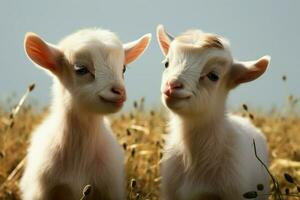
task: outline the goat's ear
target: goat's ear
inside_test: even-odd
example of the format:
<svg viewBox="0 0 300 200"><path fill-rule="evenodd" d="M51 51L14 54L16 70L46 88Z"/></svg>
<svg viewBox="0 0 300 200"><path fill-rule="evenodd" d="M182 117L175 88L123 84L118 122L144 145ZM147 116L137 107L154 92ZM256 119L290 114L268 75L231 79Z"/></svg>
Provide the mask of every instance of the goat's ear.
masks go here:
<svg viewBox="0 0 300 200"><path fill-rule="evenodd" d="M256 79L262 75L266 70L270 62L271 57L267 55L262 57L255 61L239 62L234 62L232 67L230 81L231 79L231 87L235 87L239 84L252 81Z"/></svg>
<svg viewBox="0 0 300 200"><path fill-rule="evenodd" d="M157 28L157 39L159 44L162 51L165 56L168 54L170 44L174 38L175 37L173 37L165 31L164 27L162 26L164 25L158 25Z"/></svg>
<svg viewBox="0 0 300 200"><path fill-rule="evenodd" d="M130 63L137 59L139 56L143 54L143 53L147 48L148 47L151 40L151 34L149 33L147 34L146 34L137 40L129 43L127 43L123 45L125 52L125 59L124 63L125 65Z"/></svg>
<svg viewBox="0 0 300 200"><path fill-rule="evenodd" d="M41 38L37 35L33 33L27 33L25 37L24 43L24 47L26 52L28 56L33 62L55 74L57 74L59 70L59 62L61 59L63 55L61 51L52 45L47 43Z"/></svg>

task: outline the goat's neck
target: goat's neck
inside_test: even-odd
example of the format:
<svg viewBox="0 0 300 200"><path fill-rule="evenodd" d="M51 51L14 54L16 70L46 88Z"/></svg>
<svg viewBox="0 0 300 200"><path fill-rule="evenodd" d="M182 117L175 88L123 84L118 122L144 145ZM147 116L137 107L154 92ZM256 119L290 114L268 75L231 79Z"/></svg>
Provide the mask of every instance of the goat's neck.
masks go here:
<svg viewBox="0 0 300 200"><path fill-rule="evenodd" d="M194 164L204 162L208 155L215 157L219 157L222 153L225 148L226 144L226 134L225 111L222 112L210 117L204 116L196 116L186 117L174 116L174 122L179 132L179 140L182 144L183 154L186 160L190 164Z"/></svg>
<svg viewBox="0 0 300 200"><path fill-rule="evenodd" d="M71 96L67 90L63 86L56 85L54 89L54 100L51 112L59 123L60 130L57 131L57 137L59 137L60 144L62 148L72 148L74 147L78 149L83 148L87 145L90 145L99 139L99 132L104 131L104 121L102 116L96 113L89 112L81 109L73 102Z"/></svg>

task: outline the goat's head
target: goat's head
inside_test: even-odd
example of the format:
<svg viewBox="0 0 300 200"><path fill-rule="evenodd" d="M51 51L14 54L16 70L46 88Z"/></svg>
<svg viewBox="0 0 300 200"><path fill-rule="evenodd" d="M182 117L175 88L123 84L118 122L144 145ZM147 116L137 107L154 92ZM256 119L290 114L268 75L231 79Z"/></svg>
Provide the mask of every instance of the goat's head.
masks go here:
<svg viewBox="0 0 300 200"><path fill-rule="evenodd" d="M199 30L194 30L188 31L179 36L174 38L165 31L162 25L157 26L157 38L162 51L165 56L164 64L166 69L163 73L161 88L163 103L174 112L183 115L192 115L201 113L205 115L213 114L219 111L224 111L224 107L227 95L229 90L237 86L238 84L254 80L264 73L270 61L270 56L265 56L255 61L249 62L241 62L233 61L229 47L229 43L222 37L212 34L204 33Z"/></svg>
<svg viewBox="0 0 300 200"><path fill-rule="evenodd" d="M46 42L36 34L28 33L25 38L25 50L30 59L35 63L55 76L66 90L64 91L69 94L69 99L63 99L64 101L68 100L72 101L80 108L90 111L104 114L118 111L122 107L123 103L126 99L126 92L124 84L124 73L126 69L126 65L132 62L140 56L147 47L150 41L151 35L148 34L133 42L123 45L114 33L106 30L94 29L86 29L77 32L65 38L57 45L53 45Z"/></svg>

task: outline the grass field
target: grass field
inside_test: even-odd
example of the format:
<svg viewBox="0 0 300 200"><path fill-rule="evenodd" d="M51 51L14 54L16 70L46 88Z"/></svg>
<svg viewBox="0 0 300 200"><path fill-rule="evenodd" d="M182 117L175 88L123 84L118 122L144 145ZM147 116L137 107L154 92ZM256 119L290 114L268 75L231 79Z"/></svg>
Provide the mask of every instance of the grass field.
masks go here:
<svg viewBox="0 0 300 200"><path fill-rule="evenodd" d="M163 155L163 147L165 142L166 132L166 116L163 111L144 109L144 99L133 103L132 112L111 116L112 126L120 143L126 152L127 190L127 199L160 199L159 185L161 181L160 173L160 161ZM278 193L281 191L283 199L299 199L296 197L285 197L286 193L292 194L297 192L296 183L300 184L300 118L296 111L297 107L297 98L289 97L287 108L285 108L285 112L275 110L268 113L257 113L253 111L247 105L242 106L238 114L248 117L264 132L267 138L270 151L270 172L278 179L280 191L276 190L277 197L271 195L270 199L280 199ZM47 109L39 112L34 112L31 106L26 105L14 112L8 112L0 108L0 199L19 199L18 181L21 175L25 159L26 150L31 131L38 125L47 114ZM290 174L293 178L293 184L286 181L284 177L284 173ZM258 193L263 195L263 191Z"/></svg>

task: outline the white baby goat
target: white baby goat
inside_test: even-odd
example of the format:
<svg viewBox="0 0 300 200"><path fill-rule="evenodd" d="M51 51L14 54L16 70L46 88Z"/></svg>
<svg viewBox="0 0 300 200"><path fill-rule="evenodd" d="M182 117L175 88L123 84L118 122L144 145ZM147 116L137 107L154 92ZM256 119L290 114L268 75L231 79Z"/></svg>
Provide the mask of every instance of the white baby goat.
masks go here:
<svg viewBox="0 0 300 200"><path fill-rule="evenodd" d="M139 39L123 46L115 34L109 31L94 28L82 30L67 37L57 45L49 44L35 34L29 32L25 38L25 51L31 60L52 74L54 82L53 89L54 97L49 115L33 134L27 157L25 171L20 184L23 200L76 200L80 199L83 187L87 184L92 185L92 191L88 199L100 199L123 200L125 196L123 152L113 134L108 123L104 120L104 115L116 112L121 108L126 98L123 76L126 66L142 54L147 47L151 38L150 34L145 35Z"/></svg>
<svg viewBox="0 0 300 200"><path fill-rule="evenodd" d="M165 62L166 69L163 74L161 89L163 103L171 112L169 136L166 146L165 158L162 167L162 184L163 196L168 200L185 200L189 199L206 200L232 200L243 199L243 193L256 189L257 184L264 184L266 193L269 183L267 172L255 157L253 145L253 139L255 139L258 153L261 159L267 164L268 158L266 139L263 134L246 119L226 113L225 105L229 91L241 83L252 81L264 73L270 61L270 57L266 56L252 62L238 62L233 60L229 49L229 45L224 38L213 34L204 33L198 30L188 31L175 38L169 35L160 24L157 29L158 40L163 53L166 57ZM258 199L267 199L267 197L261 197Z"/></svg>

